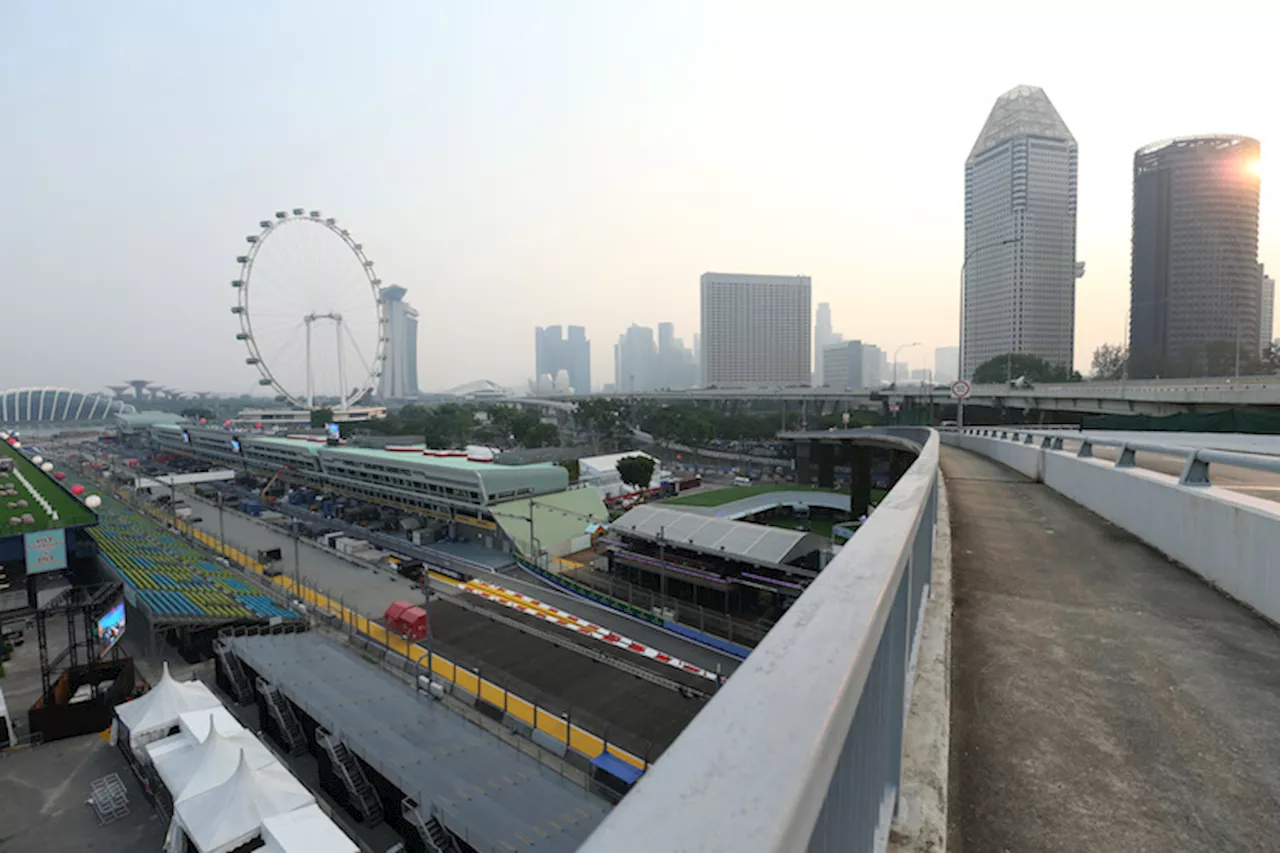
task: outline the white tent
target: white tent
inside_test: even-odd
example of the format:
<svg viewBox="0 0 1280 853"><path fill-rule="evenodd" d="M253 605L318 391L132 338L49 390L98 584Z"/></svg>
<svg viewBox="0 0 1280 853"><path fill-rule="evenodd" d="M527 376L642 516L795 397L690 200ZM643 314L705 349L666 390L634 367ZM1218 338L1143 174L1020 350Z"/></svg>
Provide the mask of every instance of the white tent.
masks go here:
<svg viewBox="0 0 1280 853"><path fill-rule="evenodd" d="M136 700L116 706L115 713L118 722L127 728L130 738L130 745L136 755L146 743L167 736L183 713L222 707L222 702L200 681L178 682L171 677L166 662L160 681L148 692ZM117 735L114 721L111 734L113 744Z"/></svg>
<svg viewBox="0 0 1280 853"><path fill-rule="evenodd" d="M223 736L231 736L244 731L243 726L223 707L183 713L178 719L178 733L147 744L145 748L146 755L154 764L169 754L186 752L203 743L210 731L211 723Z"/></svg>
<svg viewBox="0 0 1280 853"><path fill-rule="evenodd" d="M359 848L316 804L265 820L262 825L264 846L260 849L261 853L358 853Z"/></svg>
<svg viewBox="0 0 1280 853"><path fill-rule="evenodd" d="M255 769L241 751L235 771L225 782L177 804L170 833L169 849L180 849L178 829L185 833L200 853L226 853L259 836L264 820L316 803L314 797L279 763Z"/></svg>
<svg viewBox="0 0 1280 853"><path fill-rule="evenodd" d="M251 733L244 730L224 737L215 726L202 742L189 749L168 752L155 760L155 768L176 804L217 787L231 778L238 766L242 756L252 769L261 769L278 762L271 752Z"/></svg>

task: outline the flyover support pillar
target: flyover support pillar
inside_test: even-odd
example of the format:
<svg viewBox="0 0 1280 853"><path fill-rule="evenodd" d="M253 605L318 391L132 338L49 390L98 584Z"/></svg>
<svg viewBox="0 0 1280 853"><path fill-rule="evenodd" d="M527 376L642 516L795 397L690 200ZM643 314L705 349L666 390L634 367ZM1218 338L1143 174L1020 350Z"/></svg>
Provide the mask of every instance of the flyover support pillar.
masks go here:
<svg viewBox="0 0 1280 853"><path fill-rule="evenodd" d="M818 470L818 484L820 488L833 488L835 484L835 471L836 445L829 443L816 443L816 450Z"/></svg>
<svg viewBox="0 0 1280 853"><path fill-rule="evenodd" d="M871 495L872 473L872 447L851 443L849 451L851 474L851 514L854 519L858 519L869 512Z"/></svg>
<svg viewBox="0 0 1280 853"><path fill-rule="evenodd" d="M808 486L812 480L812 453L813 443L806 441L795 441L796 453L796 483L802 486Z"/></svg>

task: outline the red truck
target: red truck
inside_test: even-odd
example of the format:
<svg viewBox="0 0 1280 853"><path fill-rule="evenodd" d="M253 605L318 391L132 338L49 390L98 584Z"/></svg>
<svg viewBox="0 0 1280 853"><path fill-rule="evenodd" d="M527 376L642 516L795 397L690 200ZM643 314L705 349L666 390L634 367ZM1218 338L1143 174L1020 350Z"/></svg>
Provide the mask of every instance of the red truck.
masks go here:
<svg viewBox="0 0 1280 853"><path fill-rule="evenodd" d="M384 622L388 632L411 641L419 641L425 639L427 614L423 608L402 600L397 600L388 607L384 615Z"/></svg>

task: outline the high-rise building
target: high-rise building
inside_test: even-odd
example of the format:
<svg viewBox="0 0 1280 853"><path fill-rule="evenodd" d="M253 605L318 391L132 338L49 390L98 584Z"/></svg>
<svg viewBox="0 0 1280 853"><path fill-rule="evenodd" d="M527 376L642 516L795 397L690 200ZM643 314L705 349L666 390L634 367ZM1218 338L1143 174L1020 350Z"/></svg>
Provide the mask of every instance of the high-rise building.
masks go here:
<svg viewBox="0 0 1280 853"><path fill-rule="evenodd" d="M1042 89L1021 85L999 96L965 163L965 255L961 345L964 376L969 376L985 361L1010 352L1031 354L1054 364L1070 366L1073 360L1076 263L1077 143Z"/></svg>
<svg viewBox="0 0 1280 853"><path fill-rule="evenodd" d="M829 303L824 302L819 304L817 308L813 342L814 347L813 376L815 386L825 385L825 377L823 359L823 350L832 342L832 327L831 312Z"/></svg>
<svg viewBox="0 0 1280 853"><path fill-rule="evenodd" d="M562 327L558 326L535 327L535 371L537 379L550 376L553 381L561 370L567 371L570 385L576 393L591 393L590 363L590 342L586 336L584 327L569 325L567 338L562 336Z"/></svg>
<svg viewBox="0 0 1280 853"><path fill-rule="evenodd" d="M635 393L654 390L660 386L658 350L655 345L653 329L632 324L620 337L615 349L615 383L617 391L623 393Z"/></svg>
<svg viewBox="0 0 1280 853"><path fill-rule="evenodd" d="M810 385L811 337L811 279L807 276L788 276L706 273L701 278L701 369L703 386Z"/></svg>
<svg viewBox="0 0 1280 853"><path fill-rule="evenodd" d="M387 320L387 339L382 371L379 379L378 394L382 399L406 399L418 396L417 358L418 312L403 300L407 290L396 284L381 289L381 295Z"/></svg>
<svg viewBox="0 0 1280 853"><path fill-rule="evenodd" d="M819 384L823 387L835 390L856 389L862 387L864 371L863 359L864 351L863 345L859 339L830 344L822 351L822 361L824 373Z"/></svg>
<svg viewBox="0 0 1280 853"><path fill-rule="evenodd" d="M885 372L885 365L887 361L887 354L877 346L870 344L863 344L863 367L862 386L867 388L876 389L880 388L883 381L887 379Z"/></svg>
<svg viewBox="0 0 1280 853"><path fill-rule="evenodd" d="M1275 292L1275 281L1265 274L1264 265L1259 264L1259 277L1260 281L1259 296L1260 311L1259 322L1259 354L1264 356L1273 341L1274 304Z"/></svg>
<svg viewBox="0 0 1280 853"><path fill-rule="evenodd" d="M1261 148L1256 140L1240 136L1205 136L1165 140L1138 149L1134 158L1129 375L1136 378L1220 375L1233 371L1242 347L1243 359L1250 360L1260 335L1260 288L1257 256L1260 184L1255 168Z"/></svg>
<svg viewBox="0 0 1280 853"><path fill-rule="evenodd" d="M697 369L693 351L685 347L682 339L675 337L673 324L669 322L658 323L658 361L655 382L658 388L674 390L682 390L690 388L697 382Z"/></svg>
<svg viewBox="0 0 1280 853"><path fill-rule="evenodd" d="M937 384L952 384L958 377L959 348L954 346L935 348L934 371L934 379Z"/></svg>

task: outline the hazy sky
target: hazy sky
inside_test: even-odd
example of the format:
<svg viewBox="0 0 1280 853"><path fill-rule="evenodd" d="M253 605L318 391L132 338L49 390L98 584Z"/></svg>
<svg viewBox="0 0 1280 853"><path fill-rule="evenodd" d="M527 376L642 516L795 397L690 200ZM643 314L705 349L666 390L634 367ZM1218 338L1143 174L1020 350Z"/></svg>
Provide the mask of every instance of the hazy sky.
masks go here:
<svg viewBox="0 0 1280 853"><path fill-rule="evenodd" d="M533 325L578 323L588 327L596 382L612 381L612 345L625 325L671 320L688 343L698 322L698 278L704 270L811 275L816 302L831 302L836 331L890 348L918 339L912 366L932 364L932 347L956 343L964 160L996 96L1020 83L1043 86L1079 142L1079 258L1089 263L1077 294L1076 364L1086 369L1095 345L1123 340L1128 295L1132 153L1141 144L1176 135L1232 131L1260 138L1265 159L1280 141L1278 34L1264 7L1150 4L1026 3L911 3L911 18L868 18L855 3L629 2L615 0L479 2L70 2L4 0L0 4L0 336L0 386L59 384L89 389L135 376L193 390L256 391L232 314L235 259L259 220L284 207L319 208L350 226L387 282L403 284L421 314L419 384L431 390L478 378L520 383L533 372ZM1260 259L1280 269L1280 209L1264 177Z"/></svg>

